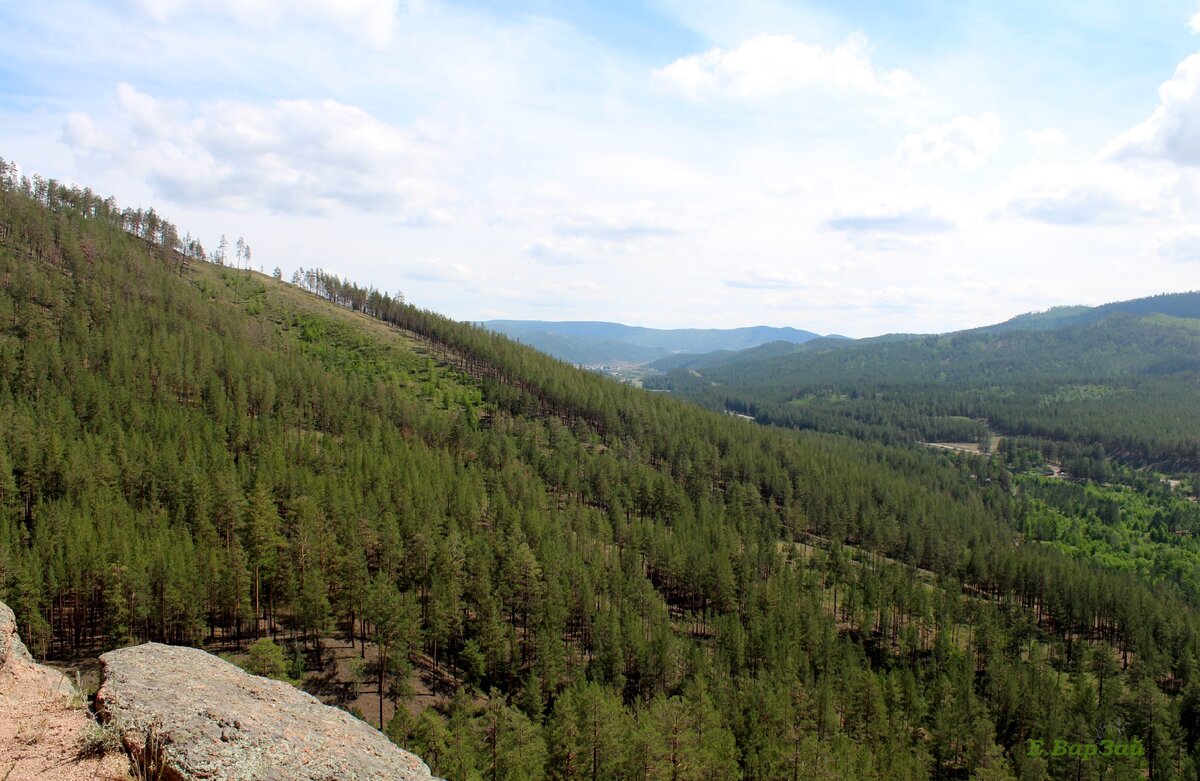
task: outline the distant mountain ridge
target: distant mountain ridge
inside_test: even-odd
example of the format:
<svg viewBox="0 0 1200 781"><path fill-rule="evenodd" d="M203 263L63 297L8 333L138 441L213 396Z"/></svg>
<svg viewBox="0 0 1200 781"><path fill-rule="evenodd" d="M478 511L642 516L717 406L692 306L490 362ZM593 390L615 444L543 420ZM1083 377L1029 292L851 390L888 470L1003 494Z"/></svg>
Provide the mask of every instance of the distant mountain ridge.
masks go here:
<svg viewBox="0 0 1200 781"><path fill-rule="evenodd" d="M1057 306L1041 312L1033 312L1022 314L1001 323L970 330L985 332L998 332L1022 330L1051 330L1095 322L1114 314L1124 314L1137 316L1160 315L1193 319L1200 318L1200 290L1181 293L1163 294L1094 306Z"/></svg>
<svg viewBox="0 0 1200 781"><path fill-rule="evenodd" d="M1056 306L1044 311L1023 313L1003 322L941 334L891 333L858 339L830 336L798 342L773 341L747 348L716 350L704 353L677 353L652 361L646 368L664 372L675 370L712 370L735 365L748 365L800 353L808 354L853 345L864 349L871 345L891 344L937 336L958 336L978 334L995 334L1025 331L1051 331L1095 323L1114 315L1141 317L1154 316L1200 320L1200 291L1159 295L1093 306L1076 305Z"/></svg>
<svg viewBox="0 0 1200 781"><path fill-rule="evenodd" d="M774 342L800 344L822 337L814 332L788 327L754 326L729 329L659 329L599 321L562 321L491 320L480 323L485 327L569 362L588 366L621 364L640 365L678 353L707 353L717 351L739 351Z"/></svg>
<svg viewBox="0 0 1200 781"><path fill-rule="evenodd" d="M810 331L788 327L754 326L729 329L660 329L600 321L489 320L478 324L570 363L586 366L642 366L659 371L713 369L742 363L781 358L794 353L818 352L845 346L901 342L931 335L910 333L892 333L858 340L838 335L821 335ZM1160 295L1094 306L1058 306L1044 311L1023 313L1003 322L955 332L961 334L1030 331L1050 331L1096 322L1116 314L1135 316L1161 315L1184 318L1200 318L1200 291Z"/></svg>
<svg viewBox="0 0 1200 781"><path fill-rule="evenodd" d="M846 342L814 340L798 345L774 343L742 351L670 356L646 367L665 374L645 374L643 387L673 393L711 408L753 415L759 422L880 439L887 442L976 442L996 434L1028 438L1025 446L1038 447L1050 440L1059 448L1073 448L1077 459L1094 459L1093 446L1136 463L1200 471L1200 437L1190 422L1200 418L1200 292L1161 295L1091 307L1064 307L1021 315L999 324L943 334L885 336Z"/></svg>

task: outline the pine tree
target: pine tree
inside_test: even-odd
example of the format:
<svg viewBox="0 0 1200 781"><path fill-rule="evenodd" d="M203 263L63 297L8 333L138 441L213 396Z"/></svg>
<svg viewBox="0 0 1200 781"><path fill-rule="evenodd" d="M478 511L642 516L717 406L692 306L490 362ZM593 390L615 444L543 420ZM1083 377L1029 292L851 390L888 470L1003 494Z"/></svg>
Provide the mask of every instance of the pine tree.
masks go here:
<svg viewBox="0 0 1200 781"><path fill-rule="evenodd" d="M262 581L272 581L279 562L279 553L287 543L281 532L282 522L270 491L263 483L258 483L253 489L245 504L246 512L243 530L244 545L253 571L253 603L255 620L254 636L259 638L261 624L264 618L262 603Z"/></svg>
<svg viewBox="0 0 1200 781"><path fill-rule="evenodd" d="M419 638L419 618L416 600L411 594L402 594L393 582L383 574L377 574L372 580L367 594L365 618L372 625L373 637L378 653L376 663L378 682L379 725L385 724L383 707L388 681L392 683L393 700L408 697L407 682L412 670L409 657Z"/></svg>

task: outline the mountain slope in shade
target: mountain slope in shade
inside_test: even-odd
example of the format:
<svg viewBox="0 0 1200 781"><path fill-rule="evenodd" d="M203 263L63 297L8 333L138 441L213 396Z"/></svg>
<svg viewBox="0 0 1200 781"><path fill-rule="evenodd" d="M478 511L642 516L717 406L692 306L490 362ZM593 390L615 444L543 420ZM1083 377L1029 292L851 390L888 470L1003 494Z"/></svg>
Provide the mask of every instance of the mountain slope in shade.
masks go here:
<svg viewBox="0 0 1200 781"><path fill-rule="evenodd" d="M606 322L578 321L554 322L548 321L494 320L481 323L485 327L569 362L586 365L619 364L641 365L675 353L701 354L721 350L731 351L742 350L773 342L799 344L818 338L818 333L787 327L756 326L731 329L657 329Z"/></svg>

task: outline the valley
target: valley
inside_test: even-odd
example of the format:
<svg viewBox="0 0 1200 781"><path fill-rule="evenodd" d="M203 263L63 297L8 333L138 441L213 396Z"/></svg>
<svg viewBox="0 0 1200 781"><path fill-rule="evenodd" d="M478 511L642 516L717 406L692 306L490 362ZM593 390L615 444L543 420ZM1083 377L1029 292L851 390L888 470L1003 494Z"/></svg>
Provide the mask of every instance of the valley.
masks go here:
<svg viewBox="0 0 1200 781"><path fill-rule="evenodd" d="M1172 315L1137 315L1030 334L991 334L756 348L763 362L667 371L654 394L581 370L479 326L461 323L318 269L297 270L294 284L190 254L136 212L61 185L31 190L8 177L0 196L0 598L13 607L20 632L38 659L78 660L148 640L209 648L356 710L446 778L962 779L1187 777L1196 747L1200 626L1193 428L1167 425L1190 411L1191 332ZM1139 737L1144 756L1104 756L1091 765L1028 753L1028 740L1084 740L1096 733ZM1042 477L1049 463L1061 464L1069 479ZM1118 334L1137 354L1112 350Z"/></svg>
<svg viewBox="0 0 1200 781"><path fill-rule="evenodd" d="M901 3L476 0L40 0L0 4L0 499L0 781L1200 781L1200 188L1200 9L1191 2Z"/></svg>

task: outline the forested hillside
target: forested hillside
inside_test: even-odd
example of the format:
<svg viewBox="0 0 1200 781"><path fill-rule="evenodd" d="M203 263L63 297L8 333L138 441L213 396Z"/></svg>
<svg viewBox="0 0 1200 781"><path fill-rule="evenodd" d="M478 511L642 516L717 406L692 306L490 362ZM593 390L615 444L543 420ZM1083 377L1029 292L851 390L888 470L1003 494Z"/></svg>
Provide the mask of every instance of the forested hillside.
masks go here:
<svg viewBox="0 0 1200 781"><path fill-rule="evenodd" d="M1200 737L1200 628L1193 575L1114 568L1083 554L1083 534L1058 535L1055 516L1104 506L1104 498L1018 491L1005 463L754 425L582 372L481 328L456 323L390 295L313 270L297 270L293 284L216 264L160 217L45 180L21 180L5 165L0 182L0 596L16 610L23 635L38 656L70 657L149 639L188 644L244 644L267 634L300 651L331 632L384 649L381 694L404 702L412 675L438 676L457 690L442 706L392 718L386 732L450 779L1195 779ZM1096 746L1104 756L1051 751L1055 743ZM1147 325L1164 338L1188 339L1176 323ZM1200 532L1186 512L1171 527Z"/></svg>
<svg viewBox="0 0 1200 781"><path fill-rule="evenodd" d="M1200 472L1200 392L1200 293L1154 297L1071 313L1071 324L1062 324L1052 311L1044 316L1058 323L1054 328L1037 319L1032 328L998 327L949 334L839 344L826 342L786 349L768 347L706 361L699 359L645 381L646 386L669 390L710 407L730 409L781 426L836 432L898 444L917 441L980 441L995 432L1045 450L1048 456L1075 461L1080 475L1099 468L1106 455L1136 465L1155 465L1171 471Z"/></svg>
<svg viewBox="0 0 1200 781"><path fill-rule="evenodd" d="M1100 321L1114 314L1125 314L1135 316L1166 315L1170 317L1195 318L1200 317L1200 294L1194 293L1165 294L1089 307L1083 306L1058 306L1045 311L1022 314L1004 322L974 330L989 332L996 332L1018 330L1050 330Z"/></svg>

